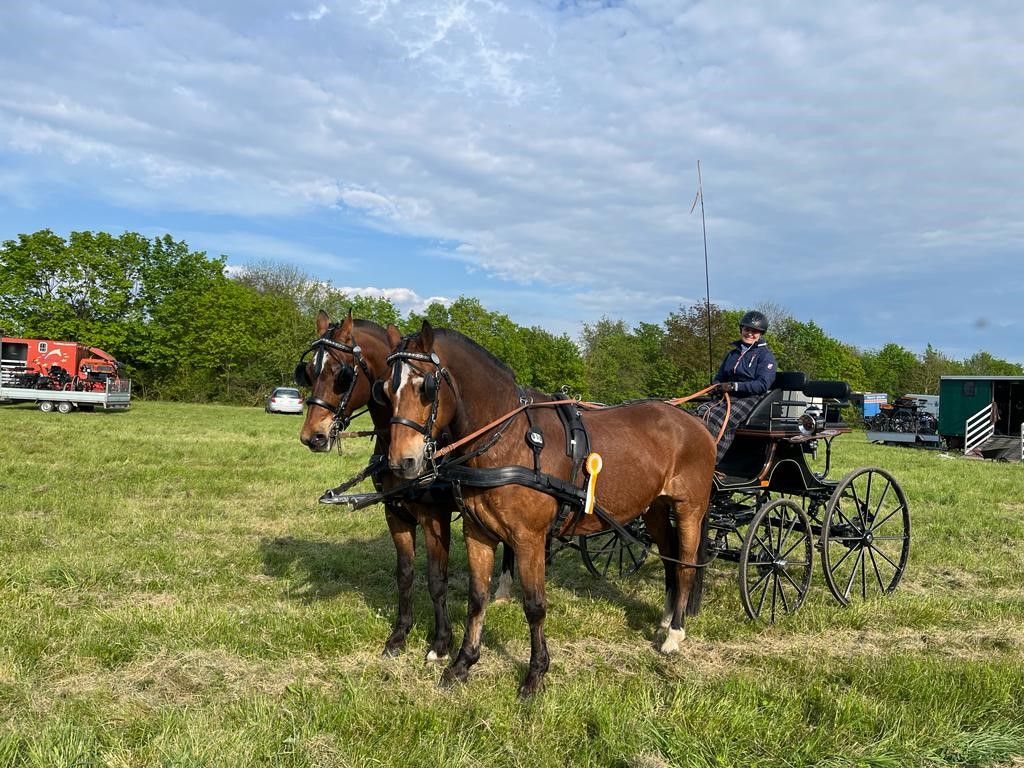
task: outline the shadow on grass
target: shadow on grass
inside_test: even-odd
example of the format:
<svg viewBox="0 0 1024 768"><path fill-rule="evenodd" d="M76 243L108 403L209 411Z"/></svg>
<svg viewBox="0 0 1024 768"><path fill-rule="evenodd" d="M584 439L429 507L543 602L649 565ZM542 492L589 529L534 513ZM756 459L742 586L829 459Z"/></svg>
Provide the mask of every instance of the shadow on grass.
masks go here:
<svg viewBox="0 0 1024 768"><path fill-rule="evenodd" d="M283 592L288 598L307 603L332 599L341 594L356 594L372 609L393 617L397 600L395 577L395 552L390 536L384 535L368 538L349 538L343 541L308 540L289 536L261 540L259 546L264 575L288 582ZM595 599L619 606L629 627L649 641L655 640L655 627L661 616L663 571L652 551L651 559L638 574L617 578L602 578L589 573L577 552L569 548L558 553L547 567L548 601ZM468 586L464 548L459 535L454 534L451 550L448 604L455 634L453 650L457 650L465 620ZM428 635L432 630L432 611L425 581L426 567L422 547L418 547L413 591L414 621ZM485 627L484 641L493 653L508 656L503 642ZM655 585L653 600L637 595L638 580ZM521 592L517 574L511 602L521 611ZM496 559L492 589L497 585L500 554ZM558 589L560 594L552 595L551 589Z"/></svg>
<svg viewBox="0 0 1024 768"><path fill-rule="evenodd" d="M378 608L392 603L395 590L395 553L390 537L384 535L365 539L350 538L342 541L307 540L288 536L260 540L259 549L264 575L289 581L284 590L287 597L308 603L331 599L340 594L354 592L364 596L372 607Z"/></svg>

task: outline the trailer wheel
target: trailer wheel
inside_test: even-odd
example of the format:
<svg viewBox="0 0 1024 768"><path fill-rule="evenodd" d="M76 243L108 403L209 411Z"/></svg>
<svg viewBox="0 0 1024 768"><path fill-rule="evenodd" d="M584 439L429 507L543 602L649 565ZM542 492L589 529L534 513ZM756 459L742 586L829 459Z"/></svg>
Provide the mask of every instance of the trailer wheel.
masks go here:
<svg viewBox="0 0 1024 768"><path fill-rule="evenodd" d="M72 411L72 403L66 401L62 401L57 405L57 409L61 414L66 414Z"/></svg>
<svg viewBox="0 0 1024 768"><path fill-rule="evenodd" d="M41 401L38 405L39 410L45 413L52 412L54 408L54 404L49 401Z"/></svg>

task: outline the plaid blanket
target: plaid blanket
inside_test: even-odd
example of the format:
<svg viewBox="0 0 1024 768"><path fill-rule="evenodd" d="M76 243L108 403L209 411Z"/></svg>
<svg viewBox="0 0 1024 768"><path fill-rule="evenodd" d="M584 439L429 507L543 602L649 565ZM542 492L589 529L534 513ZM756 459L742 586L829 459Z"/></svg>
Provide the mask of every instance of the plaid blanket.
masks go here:
<svg viewBox="0 0 1024 768"><path fill-rule="evenodd" d="M736 429L749 415L757 403L758 397L732 397L728 424L717 446L716 464L720 463L726 452L733 441ZM726 415L726 400L722 399L701 405L697 412L711 433L713 437L717 437Z"/></svg>

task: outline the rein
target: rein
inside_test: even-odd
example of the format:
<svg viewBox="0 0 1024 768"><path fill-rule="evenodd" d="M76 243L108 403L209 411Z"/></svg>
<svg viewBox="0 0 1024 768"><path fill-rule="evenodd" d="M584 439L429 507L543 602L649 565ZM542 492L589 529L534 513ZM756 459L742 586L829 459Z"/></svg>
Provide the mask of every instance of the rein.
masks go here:
<svg viewBox="0 0 1024 768"><path fill-rule="evenodd" d="M664 401L670 405L677 406L701 396L709 393L716 388L717 385L713 384L705 388L689 395ZM722 394L726 405L725 416L715 440L716 447L718 445L725 431L731 412L731 398L727 392Z"/></svg>
<svg viewBox="0 0 1024 768"><path fill-rule="evenodd" d="M593 410L598 410L604 407L598 404L581 401L574 399L564 399L560 400L538 403L534 402L524 403L511 411L464 437L433 453L433 457L440 458L462 445L475 439L491 429L508 421L520 413L530 408L539 407L549 407L575 403L586 409ZM714 389L716 385L712 385L689 395L662 401L668 405L677 406L708 393ZM729 395L725 392L724 396L727 405L726 417L716 439L716 444L720 441L725 429L731 407Z"/></svg>

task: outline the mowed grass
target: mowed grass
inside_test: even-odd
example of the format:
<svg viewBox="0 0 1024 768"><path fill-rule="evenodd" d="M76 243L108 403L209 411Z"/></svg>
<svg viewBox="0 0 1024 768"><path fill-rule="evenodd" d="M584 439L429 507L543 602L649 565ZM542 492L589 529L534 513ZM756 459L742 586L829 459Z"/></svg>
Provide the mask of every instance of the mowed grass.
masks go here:
<svg viewBox="0 0 1024 768"><path fill-rule="evenodd" d="M711 568L702 614L691 621L683 652L661 657L652 643L662 601L660 567L651 559L636 576L617 582L593 579L573 552L562 552L549 570L547 631L552 663L544 693L525 703L515 696L529 653L526 622L516 601L488 610L482 657L466 686L438 690L439 667L424 663L431 618L421 554L417 569L416 621L406 653L393 660L378 655L394 617L394 553L379 507L352 513L316 504L319 493L354 474L368 458L368 440L347 441L344 455L313 455L296 440L301 418L242 408L137 402L128 413L44 414L23 406L0 407L0 718L0 765L67 766L793 766L1024 765L1024 465L965 460L932 452L869 445L861 432L836 440L833 477L865 464L886 467L901 481L911 506L913 542L909 569L897 593L880 601L839 608L818 575L804 609L775 626L748 623L739 604L735 567L723 562ZM459 535L453 544L450 606L458 639L465 616L465 556Z"/></svg>

